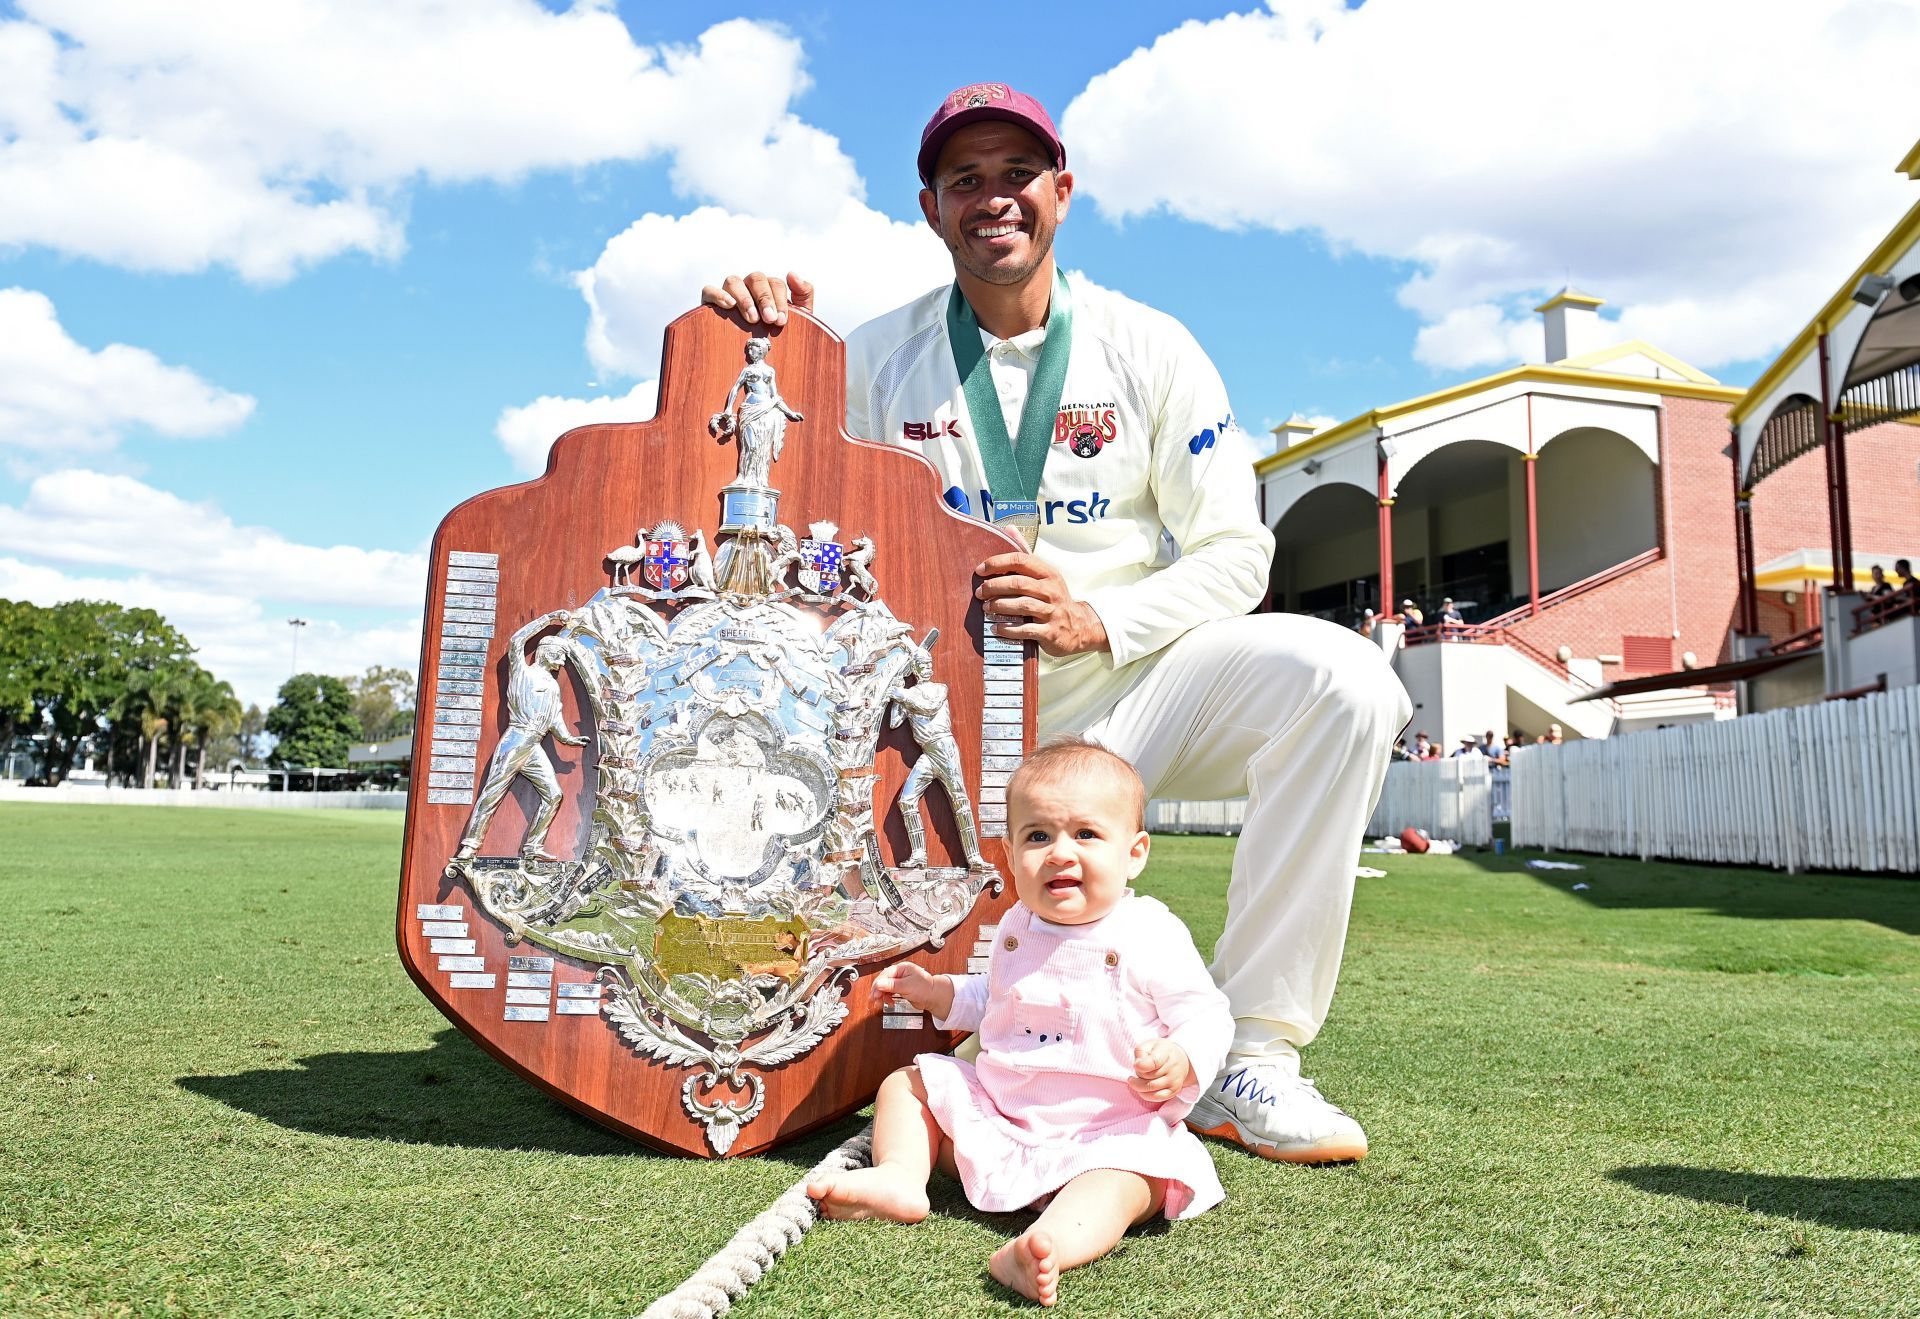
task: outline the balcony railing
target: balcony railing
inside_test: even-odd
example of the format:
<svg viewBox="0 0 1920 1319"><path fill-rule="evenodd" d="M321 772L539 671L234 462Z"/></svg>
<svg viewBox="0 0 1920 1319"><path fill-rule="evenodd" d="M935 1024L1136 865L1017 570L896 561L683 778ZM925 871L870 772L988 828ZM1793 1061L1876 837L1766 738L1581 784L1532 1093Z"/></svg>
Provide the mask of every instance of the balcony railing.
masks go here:
<svg viewBox="0 0 1920 1319"><path fill-rule="evenodd" d="M1876 598L1871 598L1852 609L1854 624L1852 634L1856 636L1879 627L1896 619L1920 613L1920 589L1908 586Z"/></svg>
<svg viewBox="0 0 1920 1319"><path fill-rule="evenodd" d="M1569 601L1662 558L1663 550L1656 546L1599 572L1542 596L1539 602L1539 610L1544 611ZM1516 623L1530 616L1535 612L1530 604L1525 604L1483 622L1482 626L1499 627Z"/></svg>
<svg viewBox="0 0 1920 1319"><path fill-rule="evenodd" d="M1821 625L1817 624L1812 627L1791 635L1772 644L1762 653L1770 655L1782 655L1819 647L1823 640L1823 630Z"/></svg>
<svg viewBox="0 0 1920 1319"><path fill-rule="evenodd" d="M1528 642L1508 628L1494 625L1440 622L1407 628L1404 644L1411 646L1438 643L1497 645L1509 647L1568 684L1589 691L1597 689L1596 685L1576 672L1565 662Z"/></svg>

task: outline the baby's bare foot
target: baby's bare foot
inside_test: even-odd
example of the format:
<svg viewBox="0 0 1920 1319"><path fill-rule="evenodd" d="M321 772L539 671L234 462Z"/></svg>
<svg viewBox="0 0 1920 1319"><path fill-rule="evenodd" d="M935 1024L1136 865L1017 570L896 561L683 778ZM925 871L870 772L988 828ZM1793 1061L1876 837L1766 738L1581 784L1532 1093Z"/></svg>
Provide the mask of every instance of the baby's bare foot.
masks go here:
<svg viewBox="0 0 1920 1319"><path fill-rule="evenodd" d="M821 1214L828 1219L859 1220L877 1218L900 1223L916 1223L928 1216L930 1205L924 1181L916 1179L911 1173L883 1165L840 1173L808 1182L806 1189L808 1196L817 1202Z"/></svg>
<svg viewBox="0 0 1920 1319"><path fill-rule="evenodd" d="M1036 1230L1031 1230L1022 1236L1006 1243L990 1258L989 1267L991 1275L1004 1285L1043 1306L1050 1307L1057 1303L1059 1267L1050 1235Z"/></svg>

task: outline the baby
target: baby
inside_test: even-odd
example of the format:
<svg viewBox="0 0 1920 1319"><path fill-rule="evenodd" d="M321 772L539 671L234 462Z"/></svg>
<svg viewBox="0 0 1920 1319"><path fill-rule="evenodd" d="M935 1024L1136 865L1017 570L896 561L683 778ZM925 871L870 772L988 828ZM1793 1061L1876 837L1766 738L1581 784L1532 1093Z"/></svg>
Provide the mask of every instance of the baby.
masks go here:
<svg viewBox="0 0 1920 1319"><path fill-rule="evenodd" d="M1184 926L1163 904L1129 889L1149 858L1142 781L1126 761L1090 743L1070 739L1041 747L1022 764L1008 785L1008 842L1018 901L998 926L986 975L936 976L909 962L892 965L875 978L874 994L902 997L946 1029L979 1031L977 1062L929 1053L885 1079L877 1096L872 1167L814 1180L806 1188L826 1217L918 1222L930 1212L927 1186L933 1166L959 1178L970 1203L987 1212L1040 1208L1038 1221L993 1254L988 1267L998 1281L1046 1307L1056 1304L1060 1273L1108 1253L1131 1227L1160 1212L1170 1219L1195 1216L1224 1199L1210 1157L1181 1121L1223 1062L1233 1034L1233 1019Z"/></svg>

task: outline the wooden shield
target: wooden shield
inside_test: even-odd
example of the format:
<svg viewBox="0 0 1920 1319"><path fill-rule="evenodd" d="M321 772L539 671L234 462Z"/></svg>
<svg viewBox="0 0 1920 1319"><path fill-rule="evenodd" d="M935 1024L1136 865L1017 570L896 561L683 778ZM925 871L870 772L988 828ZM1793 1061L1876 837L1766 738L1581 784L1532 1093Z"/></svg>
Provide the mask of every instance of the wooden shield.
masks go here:
<svg viewBox="0 0 1920 1319"><path fill-rule="evenodd" d="M574 429L555 442L542 478L473 497L443 519L433 543L396 938L409 975L451 1021L509 1068L600 1122L660 1149L705 1156L759 1153L859 1109L890 1070L955 1041L906 1004L875 999L871 981L888 962L909 957L936 972L966 972L1012 897L1004 844L1004 780L1033 739L1036 680L1031 650L985 637L972 568L1019 542L944 505L935 468L918 454L844 433L844 345L805 313L772 331L702 308L668 327L655 419ZM821 596L819 574L802 578L801 540L842 545L837 592ZM690 545L685 569L645 561L673 540ZM925 838L916 857L910 814Z"/></svg>

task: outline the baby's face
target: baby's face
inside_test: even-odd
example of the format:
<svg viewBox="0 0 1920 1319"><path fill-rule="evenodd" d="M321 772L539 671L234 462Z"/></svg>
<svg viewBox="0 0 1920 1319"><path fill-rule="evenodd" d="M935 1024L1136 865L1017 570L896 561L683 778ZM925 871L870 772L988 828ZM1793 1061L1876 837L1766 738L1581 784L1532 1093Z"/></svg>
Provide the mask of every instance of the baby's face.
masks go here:
<svg viewBox="0 0 1920 1319"><path fill-rule="evenodd" d="M1099 920L1111 910L1145 866L1150 844L1148 834L1134 827L1129 803L1096 778L1075 783L1055 782L1023 783L1009 800L1009 836L1016 894L1037 917L1058 924L1083 924Z"/></svg>

